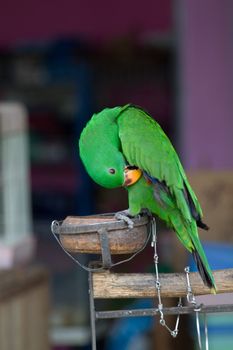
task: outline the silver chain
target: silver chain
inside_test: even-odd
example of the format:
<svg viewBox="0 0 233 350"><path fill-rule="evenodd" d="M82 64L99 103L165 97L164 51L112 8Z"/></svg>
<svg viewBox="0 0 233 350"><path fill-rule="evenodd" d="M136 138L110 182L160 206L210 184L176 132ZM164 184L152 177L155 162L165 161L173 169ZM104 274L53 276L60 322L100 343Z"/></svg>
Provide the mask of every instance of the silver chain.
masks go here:
<svg viewBox="0 0 233 350"><path fill-rule="evenodd" d="M154 249L154 260L156 280L155 286L157 291L158 301L158 309L160 316L160 321L159 319L160 324L168 330L172 337L176 337L179 331L178 327L179 327L180 314L177 315L177 317L174 330L173 330L168 326L164 317L163 310L163 306L161 296L161 283L159 277L158 267L159 259L157 251L157 238L156 223L155 218L151 218L151 245ZM199 349L202 350L202 345L200 327L200 323L199 316L202 306L203 305L197 305L196 299L192 291L189 275L190 269L188 265L184 270L186 274L187 292L186 296L188 303L193 305L196 317L196 326L198 339ZM204 316L205 340L205 350L209 350L208 333L206 314ZM182 308L182 303L181 298L179 298L178 307Z"/></svg>
<svg viewBox="0 0 233 350"><path fill-rule="evenodd" d="M151 227L152 235L151 245L154 249L154 263L155 267L156 281L155 286L157 291L158 301L158 309L160 316L160 321L159 319L160 324L168 330L172 337L176 338L178 334L179 330L178 328L179 326L180 314L177 315L177 317L174 330L173 330L168 326L164 317L163 310L163 306L161 296L161 283L159 279L159 275L158 268L159 258L157 252L157 238L156 223L155 218L151 218ZM182 306L181 298L179 298L179 301L177 306L181 308Z"/></svg>

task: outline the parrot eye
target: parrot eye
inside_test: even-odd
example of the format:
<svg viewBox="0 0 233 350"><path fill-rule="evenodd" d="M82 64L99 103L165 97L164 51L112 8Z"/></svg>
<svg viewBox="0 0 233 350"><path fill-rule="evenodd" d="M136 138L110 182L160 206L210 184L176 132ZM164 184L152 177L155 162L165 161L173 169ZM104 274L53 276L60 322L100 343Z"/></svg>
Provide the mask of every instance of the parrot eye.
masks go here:
<svg viewBox="0 0 233 350"><path fill-rule="evenodd" d="M110 168L109 171L110 174L115 174L115 172L116 172L114 168Z"/></svg>

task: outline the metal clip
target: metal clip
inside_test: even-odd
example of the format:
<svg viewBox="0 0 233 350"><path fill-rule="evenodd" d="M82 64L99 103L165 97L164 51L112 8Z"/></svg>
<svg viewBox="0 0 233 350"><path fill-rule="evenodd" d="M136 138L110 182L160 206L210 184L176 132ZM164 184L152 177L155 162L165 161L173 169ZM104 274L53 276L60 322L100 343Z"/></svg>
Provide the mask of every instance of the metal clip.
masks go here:
<svg viewBox="0 0 233 350"><path fill-rule="evenodd" d="M156 232L156 223L155 218L152 218L151 221L151 230L152 234L151 247L155 247L156 245L157 239L156 235L157 237Z"/></svg>
<svg viewBox="0 0 233 350"><path fill-rule="evenodd" d="M59 233L60 225L58 221L57 220L53 220L55 221L52 221L51 226L51 230L53 234L57 234Z"/></svg>
<svg viewBox="0 0 233 350"><path fill-rule="evenodd" d="M187 288L187 295L186 295L188 303L192 303L190 304L196 305L196 300L194 295L192 291L190 280L189 276L190 270L189 266L186 266L184 270L186 274Z"/></svg>

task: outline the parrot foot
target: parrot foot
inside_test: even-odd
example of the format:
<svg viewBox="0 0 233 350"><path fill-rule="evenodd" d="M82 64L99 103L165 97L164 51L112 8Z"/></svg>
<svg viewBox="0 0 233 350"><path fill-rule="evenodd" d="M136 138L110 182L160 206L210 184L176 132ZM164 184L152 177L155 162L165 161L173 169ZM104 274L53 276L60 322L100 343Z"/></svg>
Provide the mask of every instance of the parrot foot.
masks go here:
<svg viewBox="0 0 233 350"><path fill-rule="evenodd" d="M123 211L118 212L115 214L115 218L118 220L122 220L123 221L128 225L129 229L133 229L134 225L134 223L131 219L130 217L132 217L129 212L129 210L125 210Z"/></svg>
<svg viewBox="0 0 233 350"><path fill-rule="evenodd" d="M148 209L144 208L143 208L140 213L139 216L143 216L144 215L149 217L150 219L153 215L152 214Z"/></svg>

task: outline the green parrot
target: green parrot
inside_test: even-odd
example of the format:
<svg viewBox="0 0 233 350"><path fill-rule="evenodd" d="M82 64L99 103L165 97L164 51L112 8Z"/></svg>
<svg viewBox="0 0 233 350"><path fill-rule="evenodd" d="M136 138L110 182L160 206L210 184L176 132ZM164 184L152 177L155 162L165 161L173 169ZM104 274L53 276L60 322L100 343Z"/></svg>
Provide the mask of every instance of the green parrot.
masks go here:
<svg viewBox="0 0 233 350"><path fill-rule="evenodd" d="M149 211L152 215L157 216L175 231L182 244L192 253L203 281L212 291L216 291L215 281L199 238L197 226L208 230L207 225L202 222L202 210L196 196L189 183L177 154L170 141L158 123L145 112L142 108L129 104L128 105L105 109L97 114L94 114L81 133L79 143L80 157L90 177L98 184L106 188L114 188L122 186L127 189L129 206L127 213L129 217L136 216L144 210Z"/></svg>

